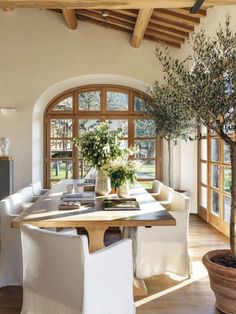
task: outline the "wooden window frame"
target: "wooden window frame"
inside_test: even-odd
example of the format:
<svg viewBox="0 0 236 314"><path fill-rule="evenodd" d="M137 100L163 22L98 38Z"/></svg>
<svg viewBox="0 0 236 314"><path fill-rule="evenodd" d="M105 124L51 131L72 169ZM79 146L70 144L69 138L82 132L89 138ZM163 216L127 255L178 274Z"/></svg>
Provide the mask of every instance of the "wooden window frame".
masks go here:
<svg viewBox="0 0 236 314"><path fill-rule="evenodd" d="M143 113L134 110L134 98L139 96L144 93L138 90L124 86L118 85L103 84L97 85L88 85L72 88L61 93L52 99L47 106L44 113L44 185L49 189L51 182L59 180L52 180L50 177L50 162L56 160L72 160L73 168L73 178L78 178L78 154L77 149L73 146L71 158L51 158L50 151L50 142L51 138L50 133L50 120L55 118L56 119L68 118L74 120L73 125L73 134L72 138L79 135L78 124L79 119L93 119L103 121L110 119L128 119L128 145L134 145L134 140L145 140L154 139L156 142L156 158L143 158L140 160L155 160L155 168L156 170L155 177L151 179L145 178L138 180L141 181L151 181L154 179L162 180L162 140L157 137L150 138L146 137L139 138L134 136L134 123L136 119L140 119ZM127 111L106 111L106 95L107 91L127 93L129 98L129 107ZM101 107L99 111L93 111L79 110L78 105L78 101L79 93L90 91L100 91L101 103ZM73 101L73 111L53 111L53 108L61 101L68 97L72 97Z"/></svg>
<svg viewBox="0 0 236 314"><path fill-rule="evenodd" d="M224 141L217 135L210 132L208 129L206 136L202 136L202 138L207 140L207 159L202 161L201 156L201 139L198 143L198 212L199 216L223 233L227 236L229 236L229 224L224 221L224 197L226 196L231 197L230 192L224 191L224 178L223 176L225 168L231 168L231 164L224 161ZM219 165L219 186L218 188L211 186L211 165ZM211 139L217 139L219 142L219 161L211 161ZM211 210L212 206L212 199L211 195L212 191L216 191L219 195L219 215L214 214ZM207 166L207 184L203 184L201 181L201 164L206 162ZM207 208L201 207L201 187L207 188ZM231 135L235 139L236 137L235 132Z"/></svg>

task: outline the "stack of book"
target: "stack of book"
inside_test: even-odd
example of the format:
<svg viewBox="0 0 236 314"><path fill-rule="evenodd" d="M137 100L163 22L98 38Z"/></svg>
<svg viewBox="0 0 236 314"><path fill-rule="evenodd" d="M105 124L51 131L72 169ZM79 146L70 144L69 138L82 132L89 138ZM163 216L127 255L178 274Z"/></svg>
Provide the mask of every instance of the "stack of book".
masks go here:
<svg viewBox="0 0 236 314"><path fill-rule="evenodd" d="M95 192L91 192L77 193L70 193L64 192L66 193L63 193L61 198L63 201L64 202L71 202L88 203L94 203L95 199Z"/></svg>

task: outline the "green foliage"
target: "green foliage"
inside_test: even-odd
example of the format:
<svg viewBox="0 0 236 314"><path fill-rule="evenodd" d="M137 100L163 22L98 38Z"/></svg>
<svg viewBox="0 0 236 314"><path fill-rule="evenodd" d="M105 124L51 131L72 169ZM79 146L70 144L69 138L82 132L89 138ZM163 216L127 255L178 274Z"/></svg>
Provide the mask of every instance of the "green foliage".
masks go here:
<svg viewBox="0 0 236 314"><path fill-rule="evenodd" d="M100 169L106 164L110 161L115 159L121 156L124 152L120 146L120 142L123 137L121 128L116 131L111 131L107 123L103 122L99 124L98 129L91 131L85 131L80 138L77 137L72 140L78 147L79 145L80 152L84 160L91 165L97 169Z"/></svg>
<svg viewBox="0 0 236 314"><path fill-rule="evenodd" d="M232 140L227 134L229 130L236 130L236 33L233 33L230 28L230 19L227 17L224 28L220 25L219 29L214 38L208 38L203 29L193 37L193 56L188 58L182 62L174 59L170 57L167 50L157 49L157 56L163 66L165 82L181 97L186 109L191 113L198 125L204 125L210 128L214 131L230 144Z"/></svg>
<svg viewBox="0 0 236 314"><path fill-rule="evenodd" d="M114 189L121 187L127 181L128 181L132 184L136 182L137 178L136 172L138 168L139 164L139 162L134 160L119 159L112 162L105 167L105 170L111 180L111 187Z"/></svg>
<svg viewBox="0 0 236 314"><path fill-rule="evenodd" d="M155 121L156 133L160 137L165 139L168 141L172 140L176 140L179 138L186 139L184 140L190 139L190 134L194 131L196 126L190 114L186 109L183 103L179 93L170 86L166 84L161 86L157 80L151 89L148 89L148 96L145 97L145 116Z"/></svg>
<svg viewBox="0 0 236 314"><path fill-rule="evenodd" d="M114 131L110 130L109 125L105 122L101 122L98 126L96 130L85 131L81 137L75 137L73 140L74 144L79 147L80 153L83 159L89 164L97 169L101 169L105 165L119 157L129 154L133 153L135 149L132 147L126 149L122 149L120 144L123 137L123 133L121 129Z"/></svg>

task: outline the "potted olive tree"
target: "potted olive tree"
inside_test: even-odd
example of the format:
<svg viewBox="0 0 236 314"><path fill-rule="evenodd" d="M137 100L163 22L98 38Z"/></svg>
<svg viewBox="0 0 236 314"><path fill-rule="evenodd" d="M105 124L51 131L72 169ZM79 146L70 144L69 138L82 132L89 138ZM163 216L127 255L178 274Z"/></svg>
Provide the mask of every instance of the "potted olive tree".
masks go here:
<svg viewBox="0 0 236 314"><path fill-rule="evenodd" d="M209 252L203 257L203 261L208 270L211 282L211 286L216 296L216 306L222 311L226 313L236 313L236 230L235 226L236 218L236 139L235 135L236 125L236 34L231 30L230 23L230 19L226 17L226 22L224 26L220 26L214 38L208 37L203 29L193 37L193 54L192 59L188 58L185 62L176 60L169 55L167 50L157 48L157 56L163 67L165 83L179 93L186 108L196 120L199 126L204 125L214 132L229 145L231 160L231 172L232 176L231 197L230 234L230 244L231 250L218 250Z"/></svg>
<svg viewBox="0 0 236 314"><path fill-rule="evenodd" d="M179 93L171 86L167 84L162 85L157 81L153 84L152 88L148 88L147 93L148 93L144 98L144 118L146 117L152 119L155 123L155 127L157 136L166 140L168 145L168 185L172 188L172 183L171 170L172 166L171 149L171 144L172 140L176 146L178 139L192 140L191 134L196 130L196 126L195 122L192 118L190 112L186 110Z"/></svg>

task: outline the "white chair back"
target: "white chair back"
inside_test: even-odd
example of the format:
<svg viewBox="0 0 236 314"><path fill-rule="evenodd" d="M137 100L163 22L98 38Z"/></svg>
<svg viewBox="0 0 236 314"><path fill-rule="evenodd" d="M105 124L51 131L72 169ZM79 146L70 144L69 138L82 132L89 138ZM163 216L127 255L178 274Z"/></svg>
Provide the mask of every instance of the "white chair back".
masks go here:
<svg viewBox="0 0 236 314"><path fill-rule="evenodd" d="M11 228L11 224L12 220L18 216L21 211L22 207L22 201L20 193L16 193L0 201L0 214L1 218L0 237L1 244L0 257L0 287L11 286L15 286L22 285L22 276L23 272L22 259L22 254L20 233L20 229Z"/></svg>
<svg viewBox="0 0 236 314"><path fill-rule="evenodd" d="M28 203L33 202L33 196L34 198L32 186L28 186L26 187L25 187L19 190L18 193L20 193L22 198L22 202L24 203Z"/></svg>
<svg viewBox="0 0 236 314"><path fill-rule="evenodd" d="M161 186L163 186L163 183L162 182L157 180L153 180L152 187L152 193L159 194L160 192Z"/></svg>
<svg viewBox="0 0 236 314"><path fill-rule="evenodd" d="M42 190L42 186L41 181L36 181L38 182L33 182L32 184L33 194L36 195L40 195Z"/></svg>
<svg viewBox="0 0 236 314"><path fill-rule="evenodd" d="M110 313L115 314L128 314L135 313L132 297L132 265L131 240L124 240L117 243L92 254L89 254L87 237L83 236L77 236L55 233L28 225L22 225L22 232L23 260L23 303L22 314L28 313L47 314L63 313L70 314L106 314Z"/></svg>
<svg viewBox="0 0 236 314"><path fill-rule="evenodd" d="M36 181L38 182L34 182L31 184L33 191L34 196L40 196L44 194L48 191L50 190L48 189L43 189L42 186L41 181Z"/></svg>
<svg viewBox="0 0 236 314"><path fill-rule="evenodd" d="M169 272L182 276L188 276L191 272L190 258L188 252L188 233L189 217L190 199L185 195L172 191L172 201L170 205L171 210L170 213L176 220L176 226L161 226L149 228L141 227L130 229L129 237L133 240L134 246L134 264L136 276L141 279L164 273Z"/></svg>
<svg viewBox="0 0 236 314"><path fill-rule="evenodd" d="M185 193L181 193L174 191L172 193L172 198L171 203L169 209L171 211L181 212L185 212L188 213L189 211L190 205L190 201L189 197L184 194Z"/></svg>
<svg viewBox="0 0 236 314"><path fill-rule="evenodd" d="M157 195L157 200L160 201L171 202L172 195L173 189L165 185L161 185L160 188L160 192L158 196Z"/></svg>

